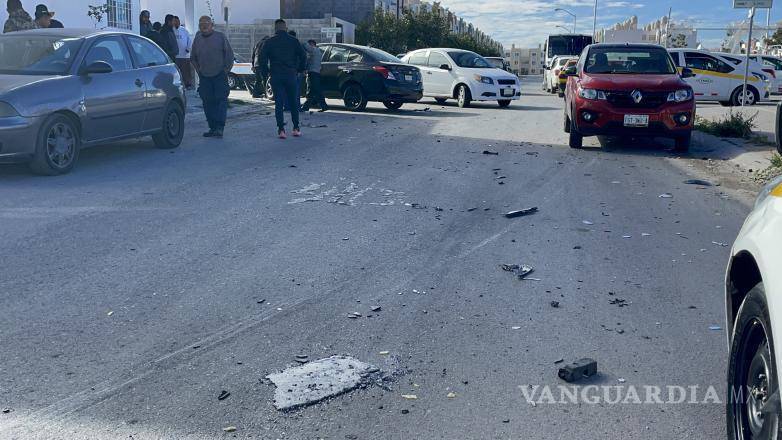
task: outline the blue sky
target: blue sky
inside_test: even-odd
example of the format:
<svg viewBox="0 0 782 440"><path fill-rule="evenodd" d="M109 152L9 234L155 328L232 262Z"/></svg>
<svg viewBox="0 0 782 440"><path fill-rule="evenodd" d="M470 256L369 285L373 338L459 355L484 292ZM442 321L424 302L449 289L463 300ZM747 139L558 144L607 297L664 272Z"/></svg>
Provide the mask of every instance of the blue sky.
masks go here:
<svg viewBox="0 0 782 440"><path fill-rule="evenodd" d="M560 25L571 28L574 20L570 15L553 11L558 7L568 9L577 15L578 31L589 34L592 29L594 0L441 0L441 4L477 26L508 47L513 43L525 47L537 46L549 33L564 32L555 25ZM732 9L732 0L630 0L626 1L598 0L598 28L609 27L634 15L638 16L640 25L654 21L667 14L669 7L673 7L672 17L675 21L684 20L698 27L724 27L730 23L746 18L747 11ZM724 36L724 31L701 31L698 36L706 48L718 46ZM771 15L772 24L782 18L782 0L777 0ZM766 10L759 11L758 19L765 25Z"/></svg>

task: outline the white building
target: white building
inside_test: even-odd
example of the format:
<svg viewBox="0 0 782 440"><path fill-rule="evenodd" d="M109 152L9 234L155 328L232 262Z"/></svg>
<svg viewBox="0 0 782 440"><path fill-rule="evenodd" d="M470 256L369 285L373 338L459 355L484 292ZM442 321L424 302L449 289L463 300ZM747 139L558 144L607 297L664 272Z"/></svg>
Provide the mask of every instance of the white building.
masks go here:
<svg viewBox="0 0 782 440"><path fill-rule="evenodd" d="M676 48L698 48L698 33L696 29L686 25L669 22L667 16L639 28L637 16L633 16L626 21L619 23L608 29L598 30L597 41L608 43L648 43L664 45Z"/></svg>
<svg viewBox="0 0 782 440"><path fill-rule="evenodd" d="M197 29L197 19L202 15L212 15L217 23L223 23L222 6L229 6L229 20L231 24L250 24L259 19L280 18L280 0L195 0L21 0L25 9L33 16L36 4L45 3L50 10L55 12L55 18L62 22L66 28L108 28L138 31L140 11L145 9L151 12L152 21L163 21L166 14L177 15L190 31ZM108 12L101 23L97 23L87 15L89 5L105 3L108 7ZM207 6L211 3L212 10ZM0 17L6 18L3 13Z"/></svg>
<svg viewBox="0 0 782 440"><path fill-rule="evenodd" d="M512 72L517 75L541 75L543 72L544 57L541 47L533 48L519 48L512 44L512 48L504 50L504 58L509 64Z"/></svg>

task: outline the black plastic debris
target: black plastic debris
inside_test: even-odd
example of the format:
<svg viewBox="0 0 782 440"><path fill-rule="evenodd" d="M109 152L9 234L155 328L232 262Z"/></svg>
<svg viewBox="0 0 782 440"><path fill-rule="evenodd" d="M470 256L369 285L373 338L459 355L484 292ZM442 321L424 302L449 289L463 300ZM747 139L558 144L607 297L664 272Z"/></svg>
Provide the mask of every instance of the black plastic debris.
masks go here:
<svg viewBox="0 0 782 440"><path fill-rule="evenodd" d="M231 393L223 389L218 397L218 400L222 401L229 397Z"/></svg>
<svg viewBox="0 0 782 440"><path fill-rule="evenodd" d="M378 312L382 310L382 307L380 306L373 306L372 308L371 306L371 311L374 312Z"/></svg>
<svg viewBox="0 0 782 440"><path fill-rule="evenodd" d="M487 155L499 155L499 153L497 152L492 151L488 150L484 150L482 153L482 154Z"/></svg>
<svg viewBox="0 0 782 440"><path fill-rule="evenodd" d="M575 382L579 380L593 376L597 373L597 362L590 358L584 358L563 367L558 370L558 377L567 382Z"/></svg>
<svg viewBox="0 0 782 440"><path fill-rule="evenodd" d="M691 180L686 180L682 183L692 185L704 186L709 187L714 185L710 182L705 180L697 179L689 179Z"/></svg>
<svg viewBox="0 0 782 440"><path fill-rule="evenodd" d="M525 216L533 214L538 212L538 207L532 207L530 208L520 210L512 211L511 211L505 214L506 219L507 218L513 218Z"/></svg>
<svg viewBox="0 0 782 440"><path fill-rule="evenodd" d="M560 306L560 302L558 301L551 301L550 306L553 308L559 308Z"/></svg>

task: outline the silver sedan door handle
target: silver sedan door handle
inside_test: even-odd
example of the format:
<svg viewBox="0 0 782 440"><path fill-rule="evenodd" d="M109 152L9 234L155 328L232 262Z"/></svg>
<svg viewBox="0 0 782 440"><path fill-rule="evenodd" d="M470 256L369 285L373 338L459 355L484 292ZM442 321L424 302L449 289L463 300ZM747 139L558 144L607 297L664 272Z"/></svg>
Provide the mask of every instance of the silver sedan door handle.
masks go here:
<svg viewBox="0 0 782 440"><path fill-rule="evenodd" d="M135 84L137 87L141 87L145 84L144 83L142 80L138 79L135 80Z"/></svg>

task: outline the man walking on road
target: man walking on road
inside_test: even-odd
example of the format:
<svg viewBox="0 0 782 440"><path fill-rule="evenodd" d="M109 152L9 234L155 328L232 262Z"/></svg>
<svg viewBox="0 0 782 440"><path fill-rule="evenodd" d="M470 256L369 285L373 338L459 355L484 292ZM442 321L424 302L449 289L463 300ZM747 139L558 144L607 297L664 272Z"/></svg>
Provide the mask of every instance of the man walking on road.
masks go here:
<svg viewBox="0 0 782 440"><path fill-rule="evenodd" d="M284 106L286 101L290 103L290 109L293 126L292 134L296 137L301 136L299 116L299 98L297 94L297 74L304 71L306 60L306 55L300 41L287 33L287 23L283 20L278 18L275 22L275 35L267 40L261 49L260 64L262 75L266 76L271 75L271 82L275 98L275 113L278 130L278 136L282 139L287 138L285 127Z"/></svg>
<svg viewBox="0 0 782 440"><path fill-rule="evenodd" d="M317 45L316 40L309 40L305 48L307 55L307 99L302 107L302 111L308 111L312 106L316 106L320 108L320 113L329 110L322 92L320 72L323 53Z"/></svg>
<svg viewBox="0 0 782 440"><path fill-rule="evenodd" d="M200 81L198 90L203 102L204 110L210 130L203 137L222 138L227 116L228 97L230 92L227 75L233 67L234 59L234 54L230 44L224 34L214 30L214 24L210 16L202 16L199 20L199 30L192 44L191 61L199 76Z"/></svg>
<svg viewBox="0 0 782 440"><path fill-rule="evenodd" d="M262 46L269 38L268 36L264 36L255 46L252 53L252 69L255 74L255 80L252 93L254 98L262 98L266 93L266 82L267 78L263 76L260 67L260 55Z"/></svg>
<svg viewBox="0 0 782 440"><path fill-rule="evenodd" d="M181 23L180 18L175 16L173 23L178 49L178 53L176 57L176 64L180 71L186 88L189 90L193 88L193 80L192 67L190 61L190 52L192 44L192 40L189 32Z"/></svg>
<svg viewBox="0 0 782 440"><path fill-rule="evenodd" d="M13 32L25 30L35 29L38 27L31 17L23 8L21 0L7 0L7 6L8 18L4 24L3 33Z"/></svg>

